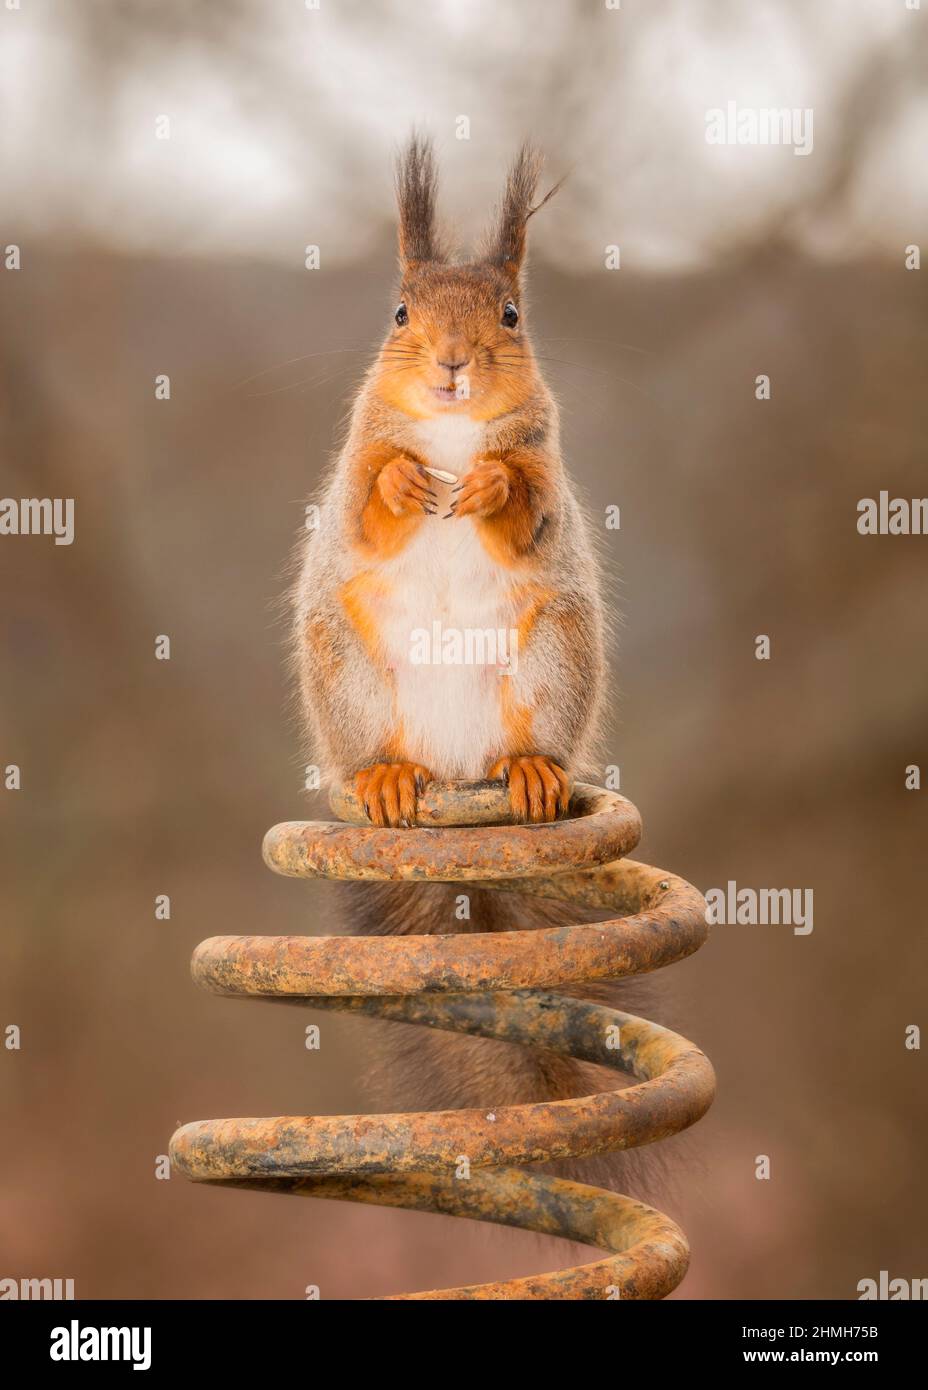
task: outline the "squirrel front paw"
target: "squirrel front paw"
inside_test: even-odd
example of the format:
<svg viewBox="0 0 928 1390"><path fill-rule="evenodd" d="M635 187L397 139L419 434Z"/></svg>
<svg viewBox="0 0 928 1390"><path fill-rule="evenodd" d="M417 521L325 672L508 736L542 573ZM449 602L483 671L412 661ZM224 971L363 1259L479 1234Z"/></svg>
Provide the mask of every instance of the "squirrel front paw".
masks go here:
<svg viewBox="0 0 928 1390"><path fill-rule="evenodd" d="M464 476L457 488L453 489L455 499L445 519L452 516L467 516L488 517L500 511L508 500L510 488L509 475L504 465L494 461L488 461L480 464Z"/></svg>
<svg viewBox="0 0 928 1390"><path fill-rule="evenodd" d="M571 784L566 772L551 759L543 755L509 756L501 758L490 767L487 776L490 780L503 780L507 782L511 810L519 820L536 823L553 821L567 812L571 793Z"/></svg>
<svg viewBox="0 0 928 1390"><path fill-rule="evenodd" d="M397 517L419 513L434 515L437 511L437 494L429 485L429 476L422 465L402 456L398 456L384 465L377 476L377 487L386 506Z"/></svg>
<svg viewBox="0 0 928 1390"><path fill-rule="evenodd" d="M425 767L409 762L394 763L377 763L358 772L354 778L354 788L370 821L377 826L410 826L415 824L417 816L417 799L433 776Z"/></svg>

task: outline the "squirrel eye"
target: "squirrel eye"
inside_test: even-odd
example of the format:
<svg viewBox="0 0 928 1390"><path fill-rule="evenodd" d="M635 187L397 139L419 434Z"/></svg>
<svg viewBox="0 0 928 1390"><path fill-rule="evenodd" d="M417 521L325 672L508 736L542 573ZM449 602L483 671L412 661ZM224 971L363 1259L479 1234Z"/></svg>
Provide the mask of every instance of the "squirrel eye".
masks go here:
<svg viewBox="0 0 928 1390"><path fill-rule="evenodd" d="M409 321L409 315L405 303L401 302L397 308L394 316L397 326L402 327L406 326Z"/></svg>
<svg viewBox="0 0 928 1390"><path fill-rule="evenodd" d="M506 302L501 320L503 325L509 328L513 328L517 325L519 318L519 314L515 304L511 301Z"/></svg>

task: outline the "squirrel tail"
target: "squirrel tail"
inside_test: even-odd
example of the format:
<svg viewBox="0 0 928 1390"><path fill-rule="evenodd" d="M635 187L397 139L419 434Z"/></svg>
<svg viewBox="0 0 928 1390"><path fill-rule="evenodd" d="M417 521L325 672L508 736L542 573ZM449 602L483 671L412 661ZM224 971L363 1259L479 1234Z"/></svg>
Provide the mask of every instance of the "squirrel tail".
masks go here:
<svg viewBox="0 0 928 1390"><path fill-rule="evenodd" d="M504 1106L588 1095L614 1089L622 1082L615 1071L533 1047L432 1029L418 1025L367 1018L362 1044L369 1052L365 1059L363 1088L368 1101L380 1112L474 1108L491 1110ZM466 884L399 884L345 883L337 885L344 927L354 935L423 935L534 929L567 924L577 920L575 907L528 896L471 888ZM647 1199L657 1174L653 1159L644 1164L640 1150L576 1159L548 1165L542 1170ZM657 991L653 978L564 987L552 986L552 992L576 995L653 1018ZM468 919L459 921L461 896L466 893Z"/></svg>

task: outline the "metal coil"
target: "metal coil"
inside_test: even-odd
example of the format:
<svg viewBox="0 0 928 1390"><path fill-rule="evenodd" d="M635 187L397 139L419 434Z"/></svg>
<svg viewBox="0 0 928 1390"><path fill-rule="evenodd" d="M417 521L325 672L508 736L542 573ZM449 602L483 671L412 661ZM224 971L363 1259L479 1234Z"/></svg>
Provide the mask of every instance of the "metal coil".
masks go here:
<svg viewBox="0 0 928 1390"><path fill-rule="evenodd" d="M289 822L273 827L264 840L264 859L274 871L291 877L420 882L453 882L544 897L620 914L608 922L478 934L374 937L214 937L193 953L192 977L211 992L338 1009L532 1046L613 1068L635 1083L591 1096L478 1110L347 1116L225 1119L187 1123L171 1138L171 1162L194 1181L442 1212L564 1237L608 1251L606 1259L534 1277L406 1295L418 1299L654 1299L666 1296L685 1275L690 1253L683 1233L668 1217L626 1196L557 1177L522 1171L519 1165L609 1152L659 1141L695 1123L713 1101L714 1075L706 1056L685 1039L653 1023L591 1001L549 992L550 985L570 986L650 972L695 952L707 937L704 897L674 874L623 858L639 842L640 820L634 805L616 793L585 785L575 786L567 818L546 825L513 824L501 783L431 783L420 802L416 828L373 828L350 790L342 788L331 799L340 822ZM469 1160L469 1177L455 1177L461 1154Z"/></svg>

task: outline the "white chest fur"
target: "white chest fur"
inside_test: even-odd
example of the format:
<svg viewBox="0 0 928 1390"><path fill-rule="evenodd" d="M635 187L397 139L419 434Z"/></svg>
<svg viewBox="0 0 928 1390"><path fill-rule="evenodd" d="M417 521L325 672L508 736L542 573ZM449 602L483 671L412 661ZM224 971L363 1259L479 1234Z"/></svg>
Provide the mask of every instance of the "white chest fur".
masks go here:
<svg viewBox="0 0 928 1390"><path fill-rule="evenodd" d="M467 415L447 414L418 422L414 428L419 448L433 466L460 475L470 468L482 445L486 429L481 422L472 420Z"/></svg>
<svg viewBox="0 0 928 1390"><path fill-rule="evenodd" d="M452 498L450 489L435 483L440 499L437 516L426 518L405 550L384 566L380 633L394 683L395 712L408 755L441 777L482 777L490 760L503 752L503 683L513 677L503 674L506 658L512 655L506 639L515 622L516 607L513 590L518 578L487 555L471 518L444 518ZM483 439L483 426L462 416L446 416L417 426L419 449L432 466L462 476L473 466Z"/></svg>

